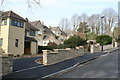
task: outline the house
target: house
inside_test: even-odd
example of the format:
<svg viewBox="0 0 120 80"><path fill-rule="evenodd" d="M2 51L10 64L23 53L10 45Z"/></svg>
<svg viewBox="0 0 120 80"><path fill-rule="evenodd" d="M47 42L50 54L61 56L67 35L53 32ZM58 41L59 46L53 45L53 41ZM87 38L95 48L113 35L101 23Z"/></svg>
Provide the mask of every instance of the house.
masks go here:
<svg viewBox="0 0 120 80"><path fill-rule="evenodd" d="M37 37L39 47L40 46L48 46L49 41L50 42L53 42L58 45L61 43L55 38L55 35L48 27L41 23L40 19L39 21L36 21L30 22L32 25L39 29Z"/></svg>
<svg viewBox="0 0 120 80"><path fill-rule="evenodd" d="M72 36L77 35L77 31L73 30L66 30L65 32L67 35L67 39L71 37Z"/></svg>
<svg viewBox="0 0 120 80"><path fill-rule="evenodd" d="M15 55L20 54L24 54L24 40L25 30L25 26L26 20L17 14L12 11L5 11L7 12L2 12L0 19L1 20L0 31L0 37L2 42L1 44L1 48L5 51L3 52L7 54L9 53L13 53Z"/></svg>
<svg viewBox="0 0 120 80"><path fill-rule="evenodd" d="M38 29L32 25L28 22L26 22L25 31L25 40L24 44L25 42L24 49L24 54L37 54L38 50L38 45L37 36L39 29Z"/></svg>
<svg viewBox="0 0 120 80"><path fill-rule="evenodd" d="M76 35L82 37L80 38L86 39L86 34L84 33L73 30L68 30L64 31L66 32L68 36L67 35L67 39L71 37L72 36Z"/></svg>
<svg viewBox="0 0 120 80"><path fill-rule="evenodd" d="M51 31L55 34L57 38L61 43L62 44L63 43L66 38L67 40L67 34L58 27L50 27Z"/></svg>

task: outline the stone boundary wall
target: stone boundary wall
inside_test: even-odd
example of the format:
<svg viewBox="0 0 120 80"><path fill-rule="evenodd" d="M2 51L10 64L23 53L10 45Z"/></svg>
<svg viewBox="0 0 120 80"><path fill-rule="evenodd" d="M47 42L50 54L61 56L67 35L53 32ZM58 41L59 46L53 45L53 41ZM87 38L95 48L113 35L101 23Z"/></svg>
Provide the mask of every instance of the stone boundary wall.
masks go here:
<svg viewBox="0 0 120 80"><path fill-rule="evenodd" d="M2 75L5 75L13 72L13 54L2 54Z"/></svg>
<svg viewBox="0 0 120 80"><path fill-rule="evenodd" d="M53 51L47 50L43 50L43 64L46 65L54 64L65 60L73 58L84 55L85 51L84 53L84 48L80 47L76 47L76 49L72 49L68 48L64 49L54 49Z"/></svg>
<svg viewBox="0 0 120 80"><path fill-rule="evenodd" d="M105 50L113 48L113 45L111 44L107 45L105 45L103 46L103 50Z"/></svg>
<svg viewBox="0 0 120 80"><path fill-rule="evenodd" d="M90 48L90 53L98 52L102 51L100 50L101 48L99 44L95 44L97 45L91 45Z"/></svg>
<svg viewBox="0 0 120 80"><path fill-rule="evenodd" d="M2 79L2 54L0 54L0 80Z"/></svg>

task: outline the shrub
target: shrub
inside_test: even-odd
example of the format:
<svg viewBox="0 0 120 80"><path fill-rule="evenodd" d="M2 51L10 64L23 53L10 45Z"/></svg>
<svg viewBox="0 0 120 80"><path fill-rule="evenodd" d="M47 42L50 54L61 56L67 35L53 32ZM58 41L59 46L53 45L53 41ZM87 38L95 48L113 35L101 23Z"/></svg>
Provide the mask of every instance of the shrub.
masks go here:
<svg viewBox="0 0 120 80"><path fill-rule="evenodd" d="M65 46L66 45L69 45L71 47L80 46L85 44L86 42L86 41L78 36L73 36L68 39L64 41Z"/></svg>
<svg viewBox="0 0 120 80"><path fill-rule="evenodd" d="M112 37L108 35L101 35L96 37L96 42L100 43L100 45L105 45L113 43L112 42Z"/></svg>

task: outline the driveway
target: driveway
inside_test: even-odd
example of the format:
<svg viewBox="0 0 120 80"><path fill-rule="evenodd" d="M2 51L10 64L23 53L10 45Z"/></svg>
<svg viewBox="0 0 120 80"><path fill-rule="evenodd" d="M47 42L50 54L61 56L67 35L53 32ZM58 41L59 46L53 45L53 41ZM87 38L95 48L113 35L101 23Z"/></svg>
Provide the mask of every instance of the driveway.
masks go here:
<svg viewBox="0 0 120 80"><path fill-rule="evenodd" d="M14 59L13 62L13 72L25 69L38 66L42 65L43 64L38 64L34 61L37 59L42 58L42 56L38 56L36 57L28 58Z"/></svg>

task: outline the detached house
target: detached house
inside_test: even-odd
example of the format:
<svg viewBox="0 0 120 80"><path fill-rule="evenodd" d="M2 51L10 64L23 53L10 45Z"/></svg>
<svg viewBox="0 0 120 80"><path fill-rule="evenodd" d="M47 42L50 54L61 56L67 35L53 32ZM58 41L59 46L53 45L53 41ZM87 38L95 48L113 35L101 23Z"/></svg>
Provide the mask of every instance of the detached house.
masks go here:
<svg viewBox="0 0 120 80"><path fill-rule="evenodd" d="M30 54L28 53L36 54L38 50L37 51L38 47L37 38L38 29L29 23L28 20L25 19L20 16L12 11L8 11L6 12L2 12L0 19L0 33L1 43L1 47L6 54L9 53L13 53L14 55L21 54L19 55L26 54Z"/></svg>
<svg viewBox="0 0 120 80"><path fill-rule="evenodd" d="M38 45L41 46L48 46L49 41L50 42L53 42L57 44L58 45L61 43L55 38L55 34L46 26L41 23L41 21L35 21L30 23L32 24L32 25L39 29L37 39L38 41Z"/></svg>
<svg viewBox="0 0 120 80"><path fill-rule="evenodd" d="M2 12L1 16L0 20L1 18L0 32L0 36L2 40L2 44L1 48L5 51L3 52L7 54L7 53L20 54L24 54L24 40L25 28L25 24L26 20L17 14L12 11L8 11L6 12Z"/></svg>

